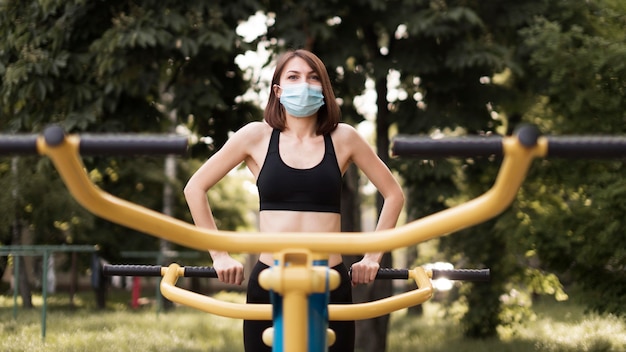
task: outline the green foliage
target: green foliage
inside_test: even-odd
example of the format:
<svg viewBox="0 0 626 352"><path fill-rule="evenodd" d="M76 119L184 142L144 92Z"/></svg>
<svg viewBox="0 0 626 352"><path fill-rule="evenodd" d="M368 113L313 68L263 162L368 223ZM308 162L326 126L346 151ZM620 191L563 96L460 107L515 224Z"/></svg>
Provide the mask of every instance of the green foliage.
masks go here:
<svg viewBox="0 0 626 352"><path fill-rule="evenodd" d="M623 199L624 193L623 161L569 161L548 160L535 164L513 208L517 223L513 239L523 244L545 270L554 270L565 283L574 283L583 288L589 307L595 310L623 315L626 292L620 289L624 276L624 255L626 248L620 238L625 231ZM584 134L595 133L620 134L625 132L626 76L626 47L623 30L625 7L620 1L603 1L598 3L568 7L568 11L561 11L562 17L547 14L520 32L529 57L525 86L531 86L541 97L526 118L530 121L541 120L546 132L552 134ZM543 112L543 116L537 116L537 111Z"/></svg>
<svg viewBox="0 0 626 352"><path fill-rule="evenodd" d="M623 60L626 56L626 47L623 34L604 36L587 32L580 25L573 25L569 28L565 28L558 22L540 19L533 25L521 31L526 45L531 52L529 64L533 67L537 85L536 92L549 97L549 105L558 122L562 122L558 128L560 133L574 133L584 131L592 131L598 133L610 133L623 132L626 103L623 98L626 94L626 64ZM611 28L624 26L624 19L607 16L603 22Z"/></svg>
<svg viewBox="0 0 626 352"><path fill-rule="evenodd" d="M590 308L603 312L611 312L617 314L624 314L625 293L621 289L621 283L624 279L625 255L626 248L621 240L625 225L623 220L624 208L621 201L624 197L623 162L594 162L587 161L567 164L577 169L577 173L571 174L540 172L536 175L546 183L539 185L535 182L523 189L518 204L517 215L521 220L515 236L527 246L541 262L542 266L556 271L568 282L576 283L587 296ZM550 169L565 169L553 164Z"/></svg>
<svg viewBox="0 0 626 352"><path fill-rule="evenodd" d="M588 160L575 163L549 160L534 164L525 184L511 208L495 220L455 234L441 242L451 258L455 258L465 266L491 267L494 280L488 288L469 291L470 309L464 319L467 335L480 337L494 334L493 313L484 307L486 301L492 306L501 305L500 325L525 318L534 295L548 294L558 299L566 298L567 284L574 282L584 287L590 307L601 311L623 314L624 292L620 290L623 270L624 246L619 239L624 230L622 202L618 201L623 189L623 162L594 163ZM515 32L505 30L493 36L511 47L517 54L511 57L517 61L502 74L493 76L495 85L502 86L510 97L496 93L491 96L493 106L507 130L522 119L538 124L548 134L617 133L624 132L624 64L626 60L623 31L615 30L623 27L623 6L607 0L601 3L572 5L561 2L551 4L552 11L536 12L521 23L524 28ZM482 193L490 186L495 176L492 169L499 164L487 165L463 162L463 178L457 178L459 193L450 204L455 204ZM528 297L527 305L502 304L502 297L509 296L514 288L519 295ZM495 125L484 125L490 130L502 133ZM510 33L509 37L501 39L502 33ZM450 193L446 184L442 192ZM467 182L477 182L469 187Z"/></svg>
<svg viewBox="0 0 626 352"><path fill-rule="evenodd" d="M3 133L24 132L39 132L50 123L60 123L68 132L172 132L175 125L184 124L192 133L210 137L214 144L209 148L204 144L193 145L190 155L204 158L225 142L228 132L259 116L259 109L237 98L249 88L234 58L255 45L241 40L235 31L238 24L254 13L258 7L256 1L123 1L21 1L7 0L0 3L0 129ZM37 243L100 243L104 257L117 258L120 250L158 248L155 239L93 217L76 205L61 183L55 171L46 160L23 159L19 188L14 186L14 175L7 169L9 162L1 161L0 184L19 191L15 198L7 191L0 206L1 240L7 242L10 226L15 220L31 222L37 235ZM114 195L158 211L163 207L163 183L171 182L177 196L174 216L190 220L182 194L182 184L194 170L180 160L178 179L170 182L164 176L162 158L113 158L91 157L84 160L86 169L98 186ZM220 210L232 204L217 204L216 211ZM244 220L233 216L232 221Z"/></svg>
<svg viewBox="0 0 626 352"><path fill-rule="evenodd" d="M22 219L33 233L36 243L73 243L76 239L73 234L83 233L93 227L94 218L67 194L66 188L57 173L52 173L53 166L49 160L32 157L15 158L14 168L11 167L12 161L6 159L0 160L0 185L7 190L12 190L3 194L2 210L3 215L0 219L0 238L6 238L6 243L10 242L10 230L15 219Z"/></svg>
<svg viewBox="0 0 626 352"><path fill-rule="evenodd" d="M3 99L4 130L38 131L49 122L60 122L68 129L107 131L161 131L170 123L168 118L173 111L186 123L188 116L195 116L194 127L202 128L202 132L213 136L220 145L231 125L241 124L250 119L255 110L243 103L237 104L233 100L247 89L247 85L234 61L235 57L250 47L235 34L236 25L256 10L252 1L231 2L177 1L144 1L140 4L124 1L102 2L71 1L65 2L32 2L6 1L2 4L0 32L5 39L0 45L1 92Z"/></svg>

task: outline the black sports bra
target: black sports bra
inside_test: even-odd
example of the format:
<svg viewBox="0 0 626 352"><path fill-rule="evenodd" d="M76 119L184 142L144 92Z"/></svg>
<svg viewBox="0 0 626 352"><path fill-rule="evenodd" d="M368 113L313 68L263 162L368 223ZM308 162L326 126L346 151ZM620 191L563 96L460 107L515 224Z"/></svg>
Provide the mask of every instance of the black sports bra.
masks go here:
<svg viewBox="0 0 626 352"><path fill-rule="evenodd" d="M257 184L260 201L260 210L280 210L340 213L340 206L342 183L342 177L335 154L332 140L329 134L324 135L325 153L321 162L312 168L306 169L296 169L285 164L279 154L279 144L280 130L274 129L272 133L266 158L257 178Z"/></svg>

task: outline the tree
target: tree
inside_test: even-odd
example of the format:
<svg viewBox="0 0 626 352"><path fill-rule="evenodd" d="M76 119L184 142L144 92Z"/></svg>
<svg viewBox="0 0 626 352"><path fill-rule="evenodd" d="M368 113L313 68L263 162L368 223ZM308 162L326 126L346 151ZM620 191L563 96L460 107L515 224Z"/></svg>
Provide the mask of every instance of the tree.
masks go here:
<svg viewBox="0 0 626 352"><path fill-rule="evenodd" d="M549 294L558 299L566 299L561 280L566 283L575 282L584 288L586 302L594 309L616 313L623 313L624 292L620 292L616 283L623 281L623 247L618 235L623 229L621 207L616 200L623 192L622 161L601 162L545 160L534 164L524 186L510 209L495 220L467 230L445 241L446 248L455 254L463 253L475 265L493 265L493 258L501 258L490 287L501 292L475 285L468 297L469 302L492 301L492 306L500 305L504 312L511 308L501 305L500 296L513 288L533 294ZM622 31L624 6L612 1L590 4L553 3L549 9L519 30L516 51L517 71L509 70L499 83L508 86L515 100L494 102L494 107L504 119L536 123L545 134L560 134L619 133L624 131L624 39ZM471 309L464 319L467 333L474 336L492 335L496 325L507 322L485 318L497 313L480 312L480 305L469 305L479 310ZM495 175L494 165L478 164L466 168L465 174L474 181L486 178L491 181ZM466 194L477 195L485 191L489 184L478 181ZM490 259L488 250L495 244L498 249Z"/></svg>
<svg viewBox="0 0 626 352"><path fill-rule="evenodd" d="M595 160L569 161L549 160L532 177L515 211L526 220L518 230L520 238L526 238L528 249L533 251L546 269L557 273L568 282L574 282L581 288L588 306L597 311L625 315L626 293L619 284L625 279L626 247L621 239L625 229L623 199L626 184L623 176L624 160L599 161ZM529 69L536 73L531 82L541 94L537 110L549 117L541 123L553 133L566 134L622 134L626 132L624 123L626 103L626 38L623 31L626 8L623 2L608 0L593 4L573 6L569 17L559 21L548 16L538 19L535 24L522 32L524 42L529 49ZM527 117L536 118L537 111Z"/></svg>
<svg viewBox="0 0 626 352"><path fill-rule="evenodd" d="M190 149L193 157L205 157L226 141L228 133L260 114L258 108L239 98L249 86L244 74L235 63L235 58L251 46L236 35L237 24L255 12L256 1L149 1L135 2L123 0L102 2L66 1L7 1L0 2L0 106L0 130L5 133L26 132L41 132L46 124L59 123L69 132L166 132L174 125L184 124L192 133L207 137L213 144L197 143ZM55 172L44 159L20 169L20 202L1 203L2 213L11 213L15 204L19 218L37 222L38 243L100 243L104 254L115 258L121 248L155 248L154 238L138 234L128 237L128 230L78 211L70 196L62 191ZM162 184L167 181L163 176L162 158L114 158L97 156L84 159L89 174L101 188L125 199L158 210L162 210ZM10 172L5 172L8 161L2 160L0 166L2 181L9 182ZM180 196L175 216L186 217L186 207ZM174 193L182 194L180 182L174 181ZM183 161L179 163L180 169L190 171ZM63 213L60 204L67 204L69 211ZM0 231L8 229L4 219ZM41 192L51 188L55 194ZM62 230L53 224L63 224ZM179 177L189 177L189 172Z"/></svg>

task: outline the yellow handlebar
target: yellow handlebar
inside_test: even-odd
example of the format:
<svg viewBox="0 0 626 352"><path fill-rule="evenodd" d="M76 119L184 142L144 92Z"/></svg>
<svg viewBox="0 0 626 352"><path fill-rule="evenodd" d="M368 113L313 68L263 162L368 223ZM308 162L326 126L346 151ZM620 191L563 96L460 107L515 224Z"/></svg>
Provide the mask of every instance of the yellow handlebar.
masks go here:
<svg viewBox="0 0 626 352"><path fill-rule="evenodd" d="M80 204L96 215L127 227L191 248L203 251L209 249L226 251L255 253L262 252L277 252L293 248L307 249L315 253L336 253L340 247L342 254L360 254L370 252L388 251L415 244L451 233L483 222L497 215L507 208L514 198L525 177L533 158L547 155L547 140L540 136L537 145L528 148L523 146L517 137L503 137L504 159L494 185L484 194L466 203L442 211L393 229L375 232L353 233L264 233L262 237L253 232L237 232L202 229L186 222L176 219L116 197L101 190L90 181L80 158L78 136L70 135L57 145L48 145L43 137L37 139L37 150L51 159L71 193Z"/></svg>
<svg viewBox="0 0 626 352"><path fill-rule="evenodd" d="M245 304L222 301L177 287L176 283L179 277L184 276L179 264L172 264L167 267L160 285L161 293L169 300L212 314L237 319L262 320L272 320L272 304ZM417 285L417 289L372 302L353 304L349 305L329 304L329 320L340 320L344 321L370 319L377 317L408 307L418 305L430 299L433 293L433 287L430 281L431 273L420 266L411 271L410 277L414 279Z"/></svg>

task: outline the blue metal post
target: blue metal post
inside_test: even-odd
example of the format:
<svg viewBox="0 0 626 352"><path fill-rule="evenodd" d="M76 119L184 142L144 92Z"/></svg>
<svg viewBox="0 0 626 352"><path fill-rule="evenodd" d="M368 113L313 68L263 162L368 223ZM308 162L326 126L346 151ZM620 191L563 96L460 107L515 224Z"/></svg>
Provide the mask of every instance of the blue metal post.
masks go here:
<svg viewBox="0 0 626 352"><path fill-rule="evenodd" d="M326 293L313 293L308 296L308 314L307 329L308 335L307 352L325 352L328 350L327 345L328 313L328 306L330 294L329 285L328 261L324 260L315 260L312 265L319 266L327 266L326 285ZM274 332L273 341L272 352L284 352L284 330L283 307L283 300L281 295L271 290L270 295L272 307L273 325Z"/></svg>
<svg viewBox="0 0 626 352"><path fill-rule="evenodd" d="M283 303L282 296L274 291L270 290L270 296L272 307L273 325L273 329L274 335L272 343L272 352L284 352L284 330L283 307Z"/></svg>
<svg viewBox="0 0 626 352"><path fill-rule="evenodd" d="M327 268L326 275L326 291L323 293L313 293L308 298L308 352L324 352L328 350L327 347L328 312L328 308L330 292L329 287L329 275L328 260L318 260L313 262L313 265L318 266L324 266Z"/></svg>

